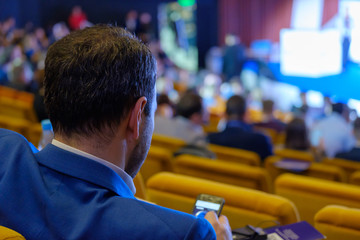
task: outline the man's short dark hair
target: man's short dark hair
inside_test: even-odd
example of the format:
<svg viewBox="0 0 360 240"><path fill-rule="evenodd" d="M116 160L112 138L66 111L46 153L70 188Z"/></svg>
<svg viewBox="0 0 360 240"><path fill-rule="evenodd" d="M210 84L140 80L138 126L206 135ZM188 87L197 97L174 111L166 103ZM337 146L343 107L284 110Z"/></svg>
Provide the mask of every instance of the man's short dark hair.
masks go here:
<svg viewBox="0 0 360 240"><path fill-rule="evenodd" d="M235 96L230 97L227 102L226 105L226 114L229 116L236 116L241 118L245 115L246 109L246 103L245 99L241 96L237 95L233 95Z"/></svg>
<svg viewBox="0 0 360 240"><path fill-rule="evenodd" d="M203 110L203 106L202 99L197 93L191 92L189 91L183 95L176 106L176 114L185 118L189 119L193 114L197 113L201 114Z"/></svg>
<svg viewBox="0 0 360 240"><path fill-rule="evenodd" d="M334 103L332 106L332 111L337 113L339 114L343 114L344 111L348 109L346 109L347 106L345 104L341 103Z"/></svg>
<svg viewBox="0 0 360 240"><path fill-rule="evenodd" d="M144 111L146 115L150 114L151 103L155 97L153 93L156 77L156 60L147 47L131 33L119 27L104 25L97 25L92 27L71 33L55 43L49 48L45 62L45 104L55 132L59 132L69 137L73 134L89 135L102 133L104 129L114 130L140 97L144 96L148 99Z"/></svg>

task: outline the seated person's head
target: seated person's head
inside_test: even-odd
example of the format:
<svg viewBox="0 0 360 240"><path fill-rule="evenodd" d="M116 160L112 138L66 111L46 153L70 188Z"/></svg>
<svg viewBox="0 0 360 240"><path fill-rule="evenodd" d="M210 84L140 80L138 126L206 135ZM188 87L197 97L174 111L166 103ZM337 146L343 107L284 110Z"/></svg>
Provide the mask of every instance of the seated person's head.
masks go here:
<svg viewBox="0 0 360 240"><path fill-rule="evenodd" d="M245 115L246 111L246 101L243 97L238 95L233 95L235 96L230 97L227 102L226 105L226 111L227 119L230 120L244 120Z"/></svg>
<svg viewBox="0 0 360 240"><path fill-rule="evenodd" d="M71 139L75 143L92 139L98 139L93 147L101 148L111 142L120 133L130 139L128 132L133 129L134 138L133 142L139 158L145 157L150 144L153 128L153 121L156 104L155 95L156 61L148 48L130 33L120 27L104 26L94 26L70 34L55 43L49 48L45 62L45 105L54 130L55 138L60 137L67 140ZM133 171L126 169L131 176Z"/></svg>
<svg viewBox="0 0 360 240"><path fill-rule="evenodd" d="M332 105L332 111L333 113L337 113L344 117L347 120L349 120L349 109L347 105L342 103L336 103Z"/></svg>
<svg viewBox="0 0 360 240"><path fill-rule="evenodd" d="M285 148L287 148L297 150L308 150L310 146L309 143L308 138L308 134L307 130L306 125L303 119L299 118L295 118L290 122L288 123L285 129L286 138L285 139Z"/></svg>
<svg viewBox="0 0 360 240"><path fill-rule="evenodd" d="M264 100L262 103L263 109L263 113L267 115L271 115L273 114L274 102L271 100Z"/></svg>
<svg viewBox="0 0 360 240"><path fill-rule="evenodd" d="M157 98L157 106L156 115L158 115L169 119L173 117L173 105L171 101L168 96L169 95L164 94L160 94Z"/></svg>
<svg viewBox="0 0 360 240"><path fill-rule="evenodd" d="M204 111L202 99L198 94L192 91L188 91L182 96L176 106L176 114L177 116L181 116L190 120L194 123L199 125L203 123L204 121Z"/></svg>

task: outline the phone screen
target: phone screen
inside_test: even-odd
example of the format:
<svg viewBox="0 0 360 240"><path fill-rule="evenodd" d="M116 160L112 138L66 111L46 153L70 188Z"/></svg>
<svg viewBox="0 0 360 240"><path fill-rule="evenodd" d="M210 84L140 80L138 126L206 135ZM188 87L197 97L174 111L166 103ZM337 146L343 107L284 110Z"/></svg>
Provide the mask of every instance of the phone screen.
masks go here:
<svg viewBox="0 0 360 240"><path fill-rule="evenodd" d="M210 211L214 211L218 214L216 215L220 215L224 201L222 198L214 196L206 195L199 195L195 203L193 210L193 215L197 216L197 217L201 216L201 217L205 216L206 213Z"/></svg>

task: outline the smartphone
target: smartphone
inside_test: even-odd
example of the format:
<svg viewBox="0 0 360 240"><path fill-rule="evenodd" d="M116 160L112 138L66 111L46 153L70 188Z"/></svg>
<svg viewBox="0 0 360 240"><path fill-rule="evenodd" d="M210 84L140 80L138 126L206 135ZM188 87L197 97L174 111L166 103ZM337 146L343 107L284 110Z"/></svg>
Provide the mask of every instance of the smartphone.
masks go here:
<svg viewBox="0 0 360 240"><path fill-rule="evenodd" d="M221 211L225 202L224 198L223 198L216 196L205 194L201 194L199 195L198 195L193 208L192 214L198 217L204 217L207 212L211 211L215 211L218 216L220 216Z"/></svg>

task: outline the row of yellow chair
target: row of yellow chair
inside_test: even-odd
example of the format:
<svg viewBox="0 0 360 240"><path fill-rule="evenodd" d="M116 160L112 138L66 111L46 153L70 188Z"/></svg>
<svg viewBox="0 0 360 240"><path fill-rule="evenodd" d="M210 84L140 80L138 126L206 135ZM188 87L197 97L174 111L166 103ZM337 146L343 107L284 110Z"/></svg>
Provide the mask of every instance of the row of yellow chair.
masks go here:
<svg viewBox="0 0 360 240"><path fill-rule="evenodd" d="M349 184L339 183L308 177L286 174L279 177L276 183L276 195L254 190L194 177L174 173L162 172L151 177L147 183L147 191L144 199L159 205L181 211L191 213L192 207L198 194L203 193L214 195L221 196L225 199L225 204L223 210L223 214L227 216L232 228L242 227L249 224L266 228L273 225L276 220L282 225L293 223L302 220L304 220L312 224L330 240L341 239L339 234L344 234L342 239L360 239L360 209L358 209L360 204L360 188ZM342 206L329 206L334 204Z"/></svg>
<svg viewBox="0 0 360 240"><path fill-rule="evenodd" d="M247 224L258 225L266 222L268 226L273 225L276 220L282 224L287 224L299 221L298 212L292 202L282 197L255 190L235 186L204 179L167 172L161 172L151 177L147 183L147 200L156 204L166 207L185 212L190 213L194 204L197 195L204 193L223 197L225 201L223 212L228 218L232 228L237 228L245 226Z"/></svg>
<svg viewBox="0 0 360 240"><path fill-rule="evenodd" d="M33 122L37 122L37 118L34 111L33 106L34 98L34 94L22 91L18 91L8 87L0 86L0 115L27 120Z"/></svg>
<svg viewBox="0 0 360 240"><path fill-rule="evenodd" d="M4 128L15 131L23 135L31 142L36 146L37 146L41 136L41 126L38 122L33 106L34 98L34 94L22 91L20 91L4 86L0 86L0 128Z"/></svg>
<svg viewBox="0 0 360 240"><path fill-rule="evenodd" d="M3 115L0 115L0 128L3 128L11 130L19 133L26 137L26 138L37 147L40 140L42 131L42 128L40 123L36 123L23 119L15 117L11 117Z"/></svg>
<svg viewBox="0 0 360 240"><path fill-rule="evenodd" d="M349 207L360 208L360 186L357 186L349 184L336 182L320 179L310 177L291 174L284 174L276 179L275 186L275 193L292 201L296 206L300 213L300 218L309 222L312 223L315 215L321 208L331 204L336 204Z"/></svg>
<svg viewBox="0 0 360 240"><path fill-rule="evenodd" d="M151 146L147 158L140 171L146 183L150 177L159 172L168 171L206 179L214 180L220 182L250 188L267 192L273 192L274 180L280 175L288 171L277 168L274 164L281 158L277 157L272 157L266 160L265 164L265 168L236 163L231 161L217 160L184 154L176 157L172 157L172 152L166 149L159 147ZM312 163L308 169L300 174L302 175L340 182L344 182L345 178L345 173L340 167L319 163ZM353 179L351 183L357 184L360 174L354 175Z"/></svg>
<svg viewBox="0 0 360 240"><path fill-rule="evenodd" d="M274 179L280 174L286 172L271 166L276 162L286 158L312 162L309 169L301 174L332 180L348 182L351 177L350 175L356 171L360 171L360 163L348 160L340 159L332 159L326 158L320 163L315 163L314 155L310 154L312 153L288 149L275 149L274 152L275 156L272 156L265 160L264 166L267 168L270 173L272 179ZM260 166L261 163L259 155L250 151L226 147L209 144L209 149L214 152L219 160L231 161L252 166ZM163 147L173 153L186 144L183 140L171 137L154 134L152 141L152 147Z"/></svg>

